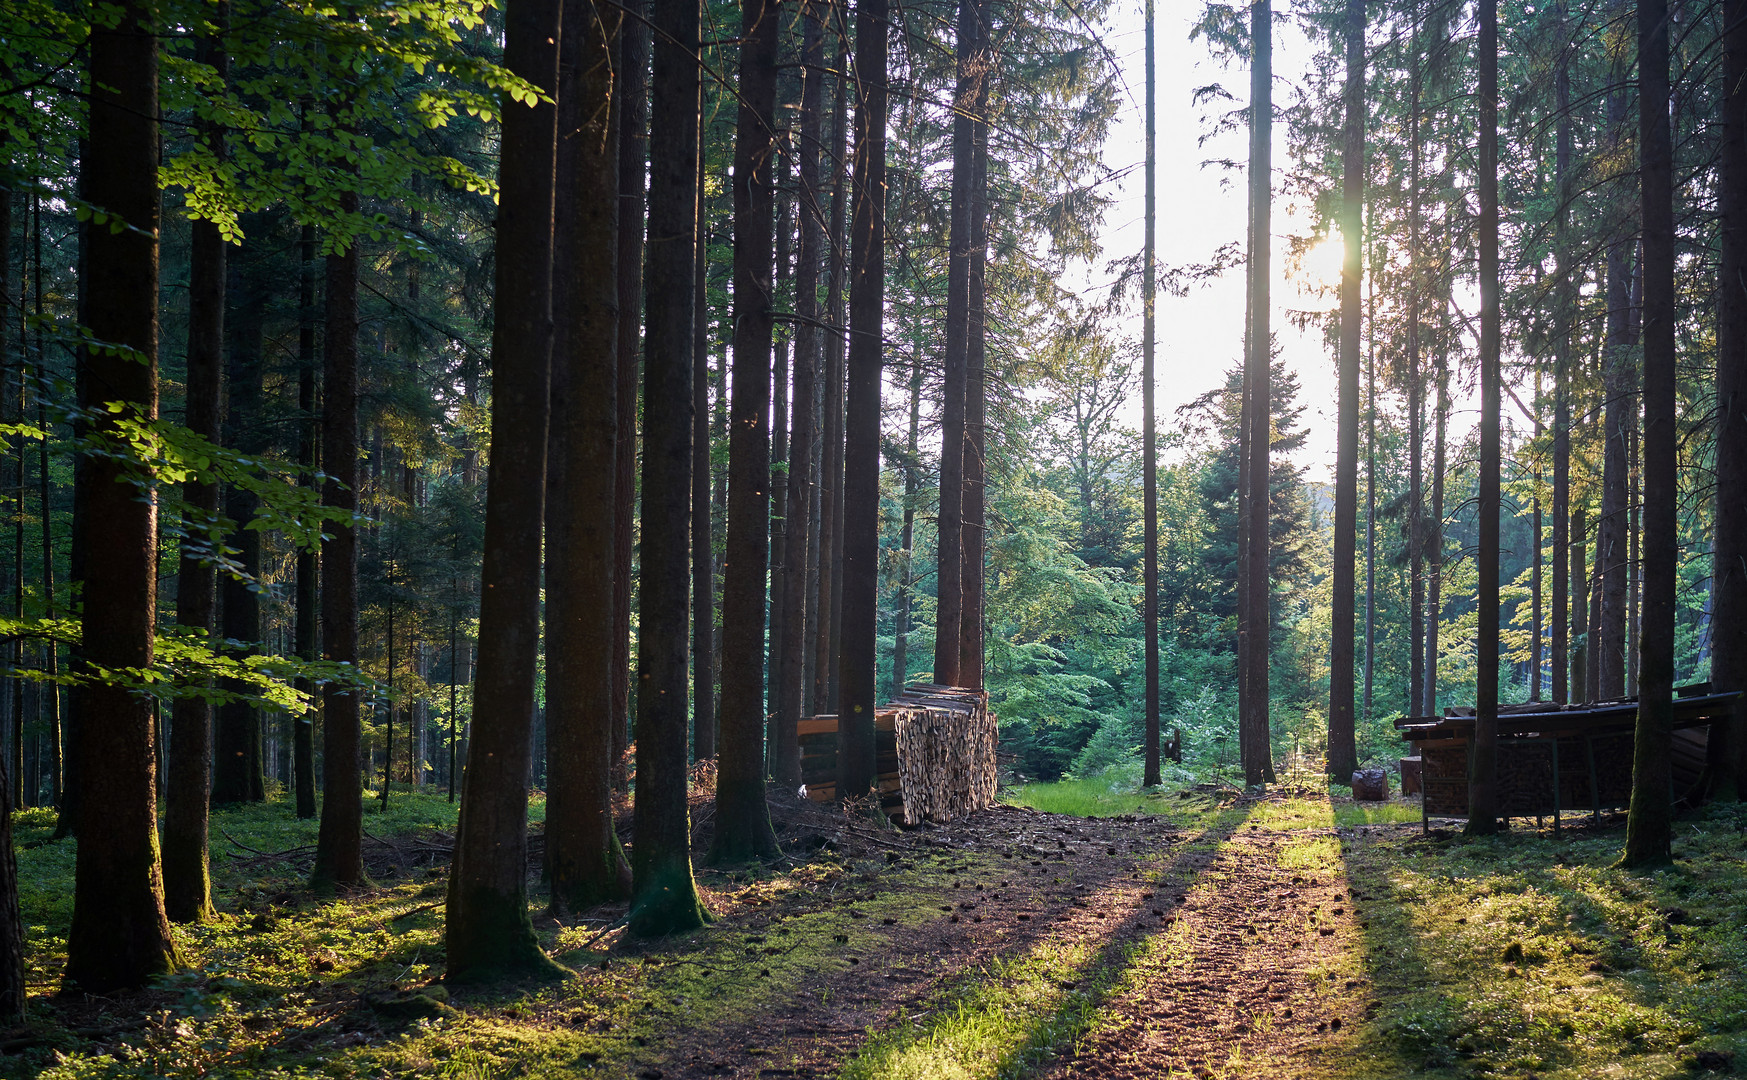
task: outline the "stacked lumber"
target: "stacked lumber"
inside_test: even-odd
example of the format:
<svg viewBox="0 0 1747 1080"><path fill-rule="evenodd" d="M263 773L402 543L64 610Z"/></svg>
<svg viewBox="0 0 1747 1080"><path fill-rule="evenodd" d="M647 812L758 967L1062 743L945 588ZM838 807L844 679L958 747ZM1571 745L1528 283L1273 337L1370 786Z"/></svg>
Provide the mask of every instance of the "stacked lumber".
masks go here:
<svg viewBox="0 0 1747 1080"><path fill-rule="evenodd" d="M996 788L996 723L984 692L934 685L919 685L875 711L876 785L884 812L908 825L949 821L994 804ZM801 719L797 731L806 796L813 801L824 802L836 799L838 717L832 714Z"/></svg>
<svg viewBox="0 0 1747 1080"><path fill-rule="evenodd" d="M1498 790L1500 812L1508 816L1534 816L1622 807L1629 803L1637 705L1635 700L1577 705L1532 702L1499 709ZM1469 750L1474 728L1473 708L1452 708L1443 717L1404 717L1394 722L1419 759L1425 812L1431 816L1465 817L1467 813ZM1703 764L1708 725L1728 717L1740 693L1711 694L1703 685L1684 689L1675 702L1674 790L1677 796L1690 788Z"/></svg>

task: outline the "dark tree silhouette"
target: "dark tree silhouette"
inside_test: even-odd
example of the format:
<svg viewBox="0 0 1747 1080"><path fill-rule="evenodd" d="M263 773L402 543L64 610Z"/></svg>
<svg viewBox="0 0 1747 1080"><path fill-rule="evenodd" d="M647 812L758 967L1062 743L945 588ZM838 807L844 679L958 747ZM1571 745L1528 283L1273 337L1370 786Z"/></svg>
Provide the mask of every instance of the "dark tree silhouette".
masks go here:
<svg viewBox="0 0 1747 1080"><path fill-rule="evenodd" d="M556 109L551 103L506 103L502 123L493 340L492 435L486 513L474 723L447 899L445 938L449 980L470 981L505 972L551 978L566 971L545 956L532 929L526 897L527 807L539 624L539 564L543 523L552 335L552 272ZM561 0L510 0L505 9L505 65L548 95L557 93Z"/></svg>
<svg viewBox="0 0 1747 1080"><path fill-rule="evenodd" d="M699 39L699 11L696 0L655 0L647 243L645 263L645 334L641 538L636 732L638 781L634 801L633 896L628 929L638 935L655 936L700 927L708 918L697 895L690 856L690 820L687 806L688 636L692 455L693 315L697 229L700 75L696 57Z"/></svg>
<svg viewBox="0 0 1747 1080"><path fill-rule="evenodd" d="M326 258L323 414L324 505L353 515L357 512L358 464L358 312L359 252L355 242ZM323 686L323 796L312 882L322 891L362 883L362 780L360 704L358 691L331 681ZM321 547L321 581L322 655L326 661L358 664L358 540L355 526L337 521ZM343 210L356 211L356 197L342 198Z"/></svg>
<svg viewBox="0 0 1747 1080"><path fill-rule="evenodd" d="M1483 835L1496 832L1496 773L1499 653L1500 478L1501 456L1500 431L1500 356L1497 78L1498 44L1496 0L1479 0L1479 78L1479 146L1478 159L1481 320L1479 359L1481 384L1480 467L1478 490L1477 684L1475 724L1469 766L1469 833Z"/></svg>
<svg viewBox="0 0 1747 1080"><path fill-rule="evenodd" d="M1669 16L1667 0L1638 0L1638 60L1640 179L1642 230L1642 328L1644 424L1643 595L1639 671L1639 709L1634 742L1633 780L1623 863L1634 868L1667 863L1671 858L1672 805L1670 792L1677 577L1679 554L1678 525L1675 244L1673 150L1669 113Z"/></svg>
<svg viewBox="0 0 1747 1080"><path fill-rule="evenodd" d="M774 306L774 204L771 174L775 145L776 67L780 9L768 0L743 0L733 195L734 229L734 351L729 443L730 480L723 595L722 687L715 826L709 858L717 863L775 856L778 850L766 803L764 761L766 584L770 551L771 373Z"/></svg>
<svg viewBox="0 0 1747 1080"><path fill-rule="evenodd" d="M879 564L878 539L881 380L883 329L887 100L888 0L859 0L856 16L854 68L860 99L855 119L850 232L850 339L846 370L841 581L841 641L839 652L837 796L849 800L868 794L874 777L874 715L877 679L875 644Z"/></svg>
<svg viewBox="0 0 1747 1080"><path fill-rule="evenodd" d="M1328 751L1328 773L1338 781L1349 781L1357 765L1354 717L1356 519L1357 515L1357 428L1361 331L1361 230L1365 180L1364 45L1365 12L1363 0L1347 0L1345 34L1347 80L1344 94L1343 181L1341 228L1344 241L1344 256L1340 288L1340 329L1338 375L1338 419L1334 517Z"/></svg>
<svg viewBox="0 0 1747 1080"><path fill-rule="evenodd" d="M545 863L554 911L576 911L629 895L630 872L613 826L611 778L612 670L611 620L598 617L611 609L614 581L615 489L613 468L617 444L618 212L619 150L614 62L621 16L618 9L589 0L565 0L560 56L553 269L554 340L550 390L551 414L546 463L546 700L548 792L545 837Z"/></svg>
<svg viewBox="0 0 1747 1080"><path fill-rule="evenodd" d="M212 782L211 702L197 695L175 700L169 738L162 848L166 914L173 922L203 922L213 914L209 869L209 810ZM189 263L189 304L184 425L195 434L218 442L223 388L227 247L215 222L199 221L192 224ZM215 627L216 576L212 562L185 541L178 565L177 624L210 639ZM183 484L183 497L192 513L214 514L218 507L218 485L193 476ZM214 66L220 81L228 73L228 54L218 39L206 35L197 45L197 58ZM223 141L212 128L202 133L208 146L216 150ZM227 5L221 4L219 18L222 23Z"/></svg>
<svg viewBox="0 0 1747 1080"><path fill-rule="evenodd" d="M1239 737L1246 786L1274 780L1269 739L1271 600L1269 544L1271 499L1269 454L1272 420L1270 378L1272 350L1270 271L1271 266L1272 10L1271 0L1258 0L1251 8L1252 75L1250 117L1249 204L1251 237L1248 308L1252 324L1247 328L1244 389L1245 450L1244 509L1248 520L1243 535L1246 595L1239 598L1249 642L1239 653L1246 670L1240 684L1243 696Z"/></svg>
<svg viewBox="0 0 1747 1080"><path fill-rule="evenodd" d="M1714 552L1712 681L1719 690L1747 690L1747 0L1724 0L1722 17L1724 93L1719 206L1721 217L1721 279L1717 324L1716 530ZM1747 794L1747 699L1737 706L1733 722L1712 726L1709 764L1716 793L1723 799Z"/></svg>
<svg viewBox="0 0 1747 1080"><path fill-rule="evenodd" d="M114 25L95 25L89 41L89 140L83 161L83 197L125 223L125 227L87 229L83 290L102 301L86 304L82 318L101 347L81 350L86 399L95 405L90 434L98 439L116 436L115 424L129 415L156 420L158 401L158 76L157 45L149 5L130 1L113 9ZM156 759L152 707L146 696L115 680L94 680L79 688L81 720L76 732L81 796L72 921L67 941L67 983L95 995L139 986L179 965L165 912L156 818ZM111 671L145 670L153 666L156 607L156 504L129 482L118 458L89 452L80 456L78 481L86 493L82 657L90 665Z"/></svg>

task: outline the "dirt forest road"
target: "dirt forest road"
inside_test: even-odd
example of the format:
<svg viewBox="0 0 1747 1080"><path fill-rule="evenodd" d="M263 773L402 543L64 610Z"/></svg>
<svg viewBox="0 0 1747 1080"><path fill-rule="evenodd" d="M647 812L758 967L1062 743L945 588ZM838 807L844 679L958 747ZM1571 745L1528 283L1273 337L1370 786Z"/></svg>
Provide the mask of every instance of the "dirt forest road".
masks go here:
<svg viewBox="0 0 1747 1080"><path fill-rule="evenodd" d="M1191 828L1159 816L1083 819L1000 806L953 825L874 840L854 832L834 834L847 873L800 887L712 891L725 916L705 933L745 945L738 956L699 953L699 943L615 944L610 952L689 973L684 985L672 980L665 1013L646 1018L664 1036L591 1074L660 1077L1311 1077L1327 1074L1328 1056L1366 1013L1369 996L1357 945L1365 900L1344 875L1340 832L1308 821L1251 820L1262 806L1229 803ZM727 998L755 994L756 1008L732 1008Z"/></svg>

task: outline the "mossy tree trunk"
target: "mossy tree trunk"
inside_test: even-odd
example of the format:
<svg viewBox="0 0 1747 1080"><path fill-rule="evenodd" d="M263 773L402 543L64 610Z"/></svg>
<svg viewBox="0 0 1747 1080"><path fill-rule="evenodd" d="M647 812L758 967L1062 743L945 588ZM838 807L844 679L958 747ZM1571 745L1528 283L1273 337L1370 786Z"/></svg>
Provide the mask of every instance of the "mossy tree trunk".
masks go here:
<svg viewBox="0 0 1747 1080"><path fill-rule="evenodd" d="M566 0L560 58L553 278L555 329L551 384L552 415L547 453L546 562L546 707L548 770L545 861L553 911L576 911L629 895L630 871L614 830L611 783L612 661L611 620L598 617L612 605L616 522L614 466L617 442L618 216L619 150L614 60L621 20L619 9L587 0Z"/></svg>
<svg viewBox="0 0 1747 1080"><path fill-rule="evenodd" d="M447 978L461 983L509 974L542 977L564 973L542 950L532 928L526 894L527 812L539 629L540 572L552 340L552 274L556 108L551 102L506 102L501 125L492 395L492 431L484 539L478 664L475 679L475 721L463 790L446 909ZM510 0L505 9L505 66L547 94L556 94L562 0Z"/></svg>
<svg viewBox="0 0 1747 1080"><path fill-rule="evenodd" d="M138 2L119 5L114 25L94 28L89 45L90 139L83 161L83 196L126 226L89 229L83 286L92 296L83 316L95 339L117 347L81 352L89 401L100 406L91 434L100 439L115 435L114 423L131 416L155 421L158 407L158 78L157 45L149 7ZM80 688L83 722L77 729L81 798L72 921L67 940L67 984L98 995L142 986L180 964L164 908L157 816L155 733L150 699L127 686L95 681ZM156 610L156 502L129 482L119 460L88 453L78 463L86 494L82 653L91 665L111 670L145 670L152 667Z"/></svg>

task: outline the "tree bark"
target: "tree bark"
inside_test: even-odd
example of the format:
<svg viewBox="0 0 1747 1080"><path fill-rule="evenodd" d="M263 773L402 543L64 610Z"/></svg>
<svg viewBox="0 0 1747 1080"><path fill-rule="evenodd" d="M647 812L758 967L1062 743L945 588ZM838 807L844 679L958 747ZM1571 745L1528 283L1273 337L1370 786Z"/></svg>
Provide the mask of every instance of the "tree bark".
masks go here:
<svg viewBox="0 0 1747 1080"><path fill-rule="evenodd" d="M199 697L179 697L173 707L163 830L163 864L166 912L171 921L201 923L213 914L208 861L208 812L212 791L212 710L209 702ZM193 222L189 278L189 327L184 425L195 434L216 442L220 434L220 403L222 399L226 245L213 221ZM177 623L210 641L214 631L215 573L211 560L185 541L178 568ZM183 483L183 498L194 512L217 513L219 485L194 478Z"/></svg>
<svg viewBox="0 0 1747 1080"><path fill-rule="evenodd" d="M945 685L959 685L960 639L963 610L963 519L965 448L965 400L967 371L971 189L974 182L974 149L973 116L982 79L977 0L959 0L957 20L956 81L952 122L952 171L948 248L948 272L942 372L936 586L937 608L933 681Z"/></svg>
<svg viewBox="0 0 1747 1080"><path fill-rule="evenodd" d="M1144 704L1143 786L1152 787L1161 783L1160 663L1158 633L1158 521L1155 381L1156 377L1156 55L1154 2L1147 0L1146 9L1145 221L1142 294L1143 314L1142 362L1143 440L1143 590L1142 605ZM1247 667L1240 670L1240 679L1247 674Z"/></svg>
<svg viewBox="0 0 1747 1080"><path fill-rule="evenodd" d="M1248 401L1245 470L1248 523L1243 535L1246 595L1240 598L1250 639L1243 658L1247 670L1241 687L1247 700L1240 714L1240 734L1246 787L1273 780L1270 740L1271 579L1269 549L1271 514L1271 289L1272 3L1260 0L1251 7L1252 57L1249 182L1251 252L1248 344L1245 377ZM1358 20L1362 37L1363 8L1348 16ZM1362 81L1360 96L1347 98L1362 105Z"/></svg>
<svg viewBox="0 0 1747 1080"><path fill-rule="evenodd" d="M579 911L629 895L630 871L614 828L611 784L612 624L598 615L611 609L614 588L615 480L618 404L618 89L614 67L622 16L619 9L584 0L565 0L560 56L553 269L554 347L550 389L551 417L546 460L546 710L548 774L544 864L553 912Z"/></svg>
<svg viewBox="0 0 1747 1080"><path fill-rule="evenodd" d="M556 110L551 103L506 103L502 120L493 341L492 435L483 552L479 659L475 676L475 727L463 791L446 910L448 979L469 982L505 972L551 978L565 973L541 949L530 922L526 895L527 808L539 625L540 575L552 339L552 276ZM510 0L505 9L505 66L547 94L557 93L561 0Z"/></svg>
<svg viewBox="0 0 1747 1080"><path fill-rule="evenodd" d="M344 250L325 257L325 333L323 347L322 457L325 464L324 505L352 515L358 510L358 311L359 255L355 241ZM323 796L312 882L321 892L359 884L365 880L362 859L362 804L360 691L330 681L322 687L323 745ZM326 661L358 665L358 542L356 526L335 522L327 526L332 538L323 541L321 553L322 656ZM342 209L356 209L356 197L342 196Z"/></svg>
<svg viewBox="0 0 1747 1080"><path fill-rule="evenodd" d="M1328 773L1338 782L1348 782L1358 765L1355 737L1355 586L1357 479L1357 424L1361 310L1360 305L1362 215L1365 175L1364 0L1348 0L1345 25L1347 82L1344 95L1343 186L1341 229L1345 245L1340 291L1341 309L1338 372L1338 421L1334 519L1328 749Z"/></svg>
<svg viewBox="0 0 1747 1080"><path fill-rule="evenodd" d="M1712 683L1717 690L1747 690L1747 0L1723 0L1723 137L1721 143L1721 183L1719 192L1721 265L1717 326L1716 528L1713 555ZM1741 703L1731 721L1712 725L1708 761L1714 793L1721 798L1740 798L1747 790L1747 703Z"/></svg>
<svg viewBox="0 0 1747 1080"><path fill-rule="evenodd" d="M816 603L816 591L809 589L817 547L814 511L816 492L813 480L820 357L818 278L824 222L819 171L821 111L823 102L823 27L818 11L819 0L802 0L802 88L798 127L798 197L799 249L795 272L795 303L793 419L789 448L783 632L776 646L782 655L773 734L769 748L770 774L780 788L793 791L801 780L797 728L803 709L806 686L810 598Z"/></svg>
<svg viewBox="0 0 1747 1080"><path fill-rule="evenodd" d="M82 161L84 197L127 226L121 229L91 228L82 287L91 290L83 319L96 339L120 349L87 349L81 353L89 400L99 406L93 436L115 438L115 422L130 415L155 421L158 407L158 85L157 44L146 5L122 3L114 29L93 29L89 45L89 143ZM152 707L147 697L106 677L84 685L78 739L81 797L72 922L68 935L66 982L83 993L102 994L143 985L180 965L165 912L156 813L156 745ZM104 671L147 670L153 666L156 610L156 502L129 482L118 460L87 453L78 460L86 501L82 656L89 665ZM101 407L121 403L121 414Z"/></svg>
<svg viewBox="0 0 1747 1080"><path fill-rule="evenodd" d="M620 218L618 231L617 428L614 469L614 578L612 604L612 712L611 750L614 791L624 793L628 786L628 744L631 718L630 633L637 496L637 443L639 350L642 334L646 198L645 190L649 140L648 117L651 30L645 19L647 0L626 0L620 37L618 71L622 81L618 137Z"/></svg>
<svg viewBox="0 0 1747 1080"><path fill-rule="evenodd" d="M717 754L716 653L718 645L713 614L716 608L714 521L715 494L712 489L712 448L709 353L708 256L708 201L705 195L706 152L700 147L697 176L696 247L694 278L696 302L693 307L693 379L692 538L691 542L692 564L692 761L713 759Z"/></svg>
<svg viewBox="0 0 1747 1080"><path fill-rule="evenodd" d="M1570 558L1569 563L1571 606L1571 634L1572 648L1569 669L1571 699L1575 704L1592 700L1588 695L1588 645L1589 635L1588 552L1585 504L1578 502L1573 505L1570 517Z"/></svg>
<svg viewBox="0 0 1747 1080"><path fill-rule="evenodd" d="M733 376L730 409L728 518L724 570L721 728L714 832L709 861L720 864L774 856L778 850L766 803L764 762L766 585L770 552L771 372L775 298L773 245L776 66L780 8L770 0L742 0L742 13L733 197L734 239Z"/></svg>
<svg viewBox="0 0 1747 1080"><path fill-rule="evenodd" d="M1416 717L1427 715L1424 681L1426 666L1425 633L1426 628L1424 564L1424 376L1421 353L1421 304L1423 288L1420 239L1422 154L1420 128L1421 64L1420 15L1418 0L1413 0L1410 63L1408 210L1406 383L1409 432L1408 521L1410 670L1408 684L1408 715Z"/></svg>
<svg viewBox="0 0 1747 1080"><path fill-rule="evenodd" d="M1644 506L1643 514L1644 598L1641 633L1639 710L1634 742L1633 780L1623 863L1634 868L1662 864L1671 861L1671 772L1676 596L1679 553L1677 433L1675 243L1673 153L1669 114L1669 22L1667 0L1640 0L1638 7L1639 122L1643 292Z"/></svg>
<svg viewBox="0 0 1747 1080"><path fill-rule="evenodd" d="M1501 492L1499 252L1497 89L1498 32L1496 0L1479 0L1479 244L1481 315L1479 360L1481 385L1480 464L1477 505L1478 531L1477 659L1476 718L1469 767L1469 817L1465 832L1478 836L1497 832L1497 728L1498 724L1500 515Z"/></svg>
<svg viewBox="0 0 1747 1080"><path fill-rule="evenodd" d="M299 482L312 487L319 464L320 428L316 397L315 294L315 231L306 225L300 236L300 296L298 352L299 410L299 460L309 471ZM296 566L297 590L295 620L295 645L298 657L311 662L318 658L319 590L318 552L312 548L298 550ZM315 818L317 811L314 765L314 709L293 718L293 768L296 786L296 813L299 819ZM317 692L311 679L299 680L300 689L313 697Z"/></svg>
<svg viewBox="0 0 1747 1080"><path fill-rule="evenodd" d="M1596 687L1595 700L1617 700L1624 697L1626 677L1627 575L1627 411L1636 407L1631 394L1633 383L1630 318L1633 237L1621 235L1608 248L1606 268L1606 339L1603 350L1604 438L1601 502L1595 556L1599 617L1592 624L1593 647L1586 649L1590 678ZM1610 96L1609 110L1617 144L1623 151L1631 145L1624 135L1625 94L1622 89Z"/></svg>
<svg viewBox="0 0 1747 1080"><path fill-rule="evenodd" d="M644 420L637 680L637 782L634 803L633 892L629 932L654 937L698 927L709 919L697 895L691 862L686 759L692 446L693 304L704 300L695 296L697 169L699 145L699 8L696 0L656 0L653 6L654 54L645 311Z"/></svg>
<svg viewBox="0 0 1747 1080"><path fill-rule="evenodd" d="M1442 610L1442 588L1444 553L1444 495L1447 431L1449 412L1447 334L1439 334L1435 379L1434 427L1431 505L1426 543L1428 584L1425 686L1423 692L1423 707L1428 715L1436 715L1438 711L1439 644ZM1448 295L1440 299L1447 315Z"/></svg>
<svg viewBox="0 0 1747 1080"><path fill-rule="evenodd" d="M841 614L839 663L837 792L840 799L857 799L869 793L874 779L874 715L877 676L875 643L877 609L881 367L883 340L888 24L888 0L857 0L855 40L855 75L860 98L855 118L850 233L850 334L845 397Z"/></svg>
<svg viewBox="0 0 1747 1080"><path fill-rule="evenodd" d="M990 89L986 78L977 99L971 217L971 255L968 284L967 370L962 559L963 602L961 616L959 682L972 690L984 689L984 619L987 469L985 417L988 379L986 339L985 282L988 204L988 126L986 119ZM978 38L986 45L990 37L986 5L979 3L979 17L985 21Z"/></svg>
<svg viewBox="0 0 1747 1080"><path fill-rule="evenodd" d="M815 709L837 708L839 687L838 652L841 629L840 602L841 598L844 455L845 335L842 329L832 329L825 338L825 384L822 407L820 565L814 694ZM849 200L848 161L845 145L852 76L840 76L835 97L830 147L833 169L826 321L839 328L844 326L843 303L848 241L847 208ZM838 70L848 72L850 42L839 40Z"/></svg>

